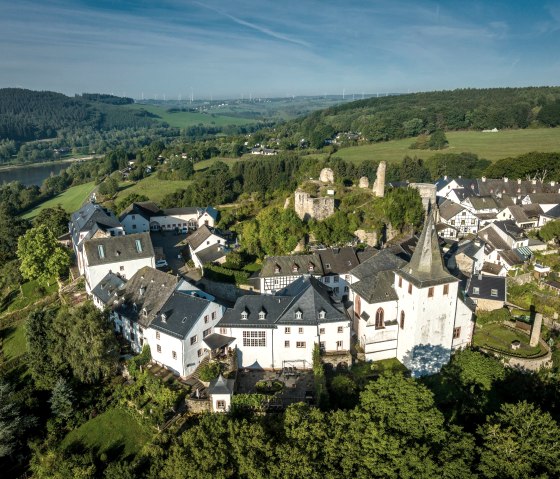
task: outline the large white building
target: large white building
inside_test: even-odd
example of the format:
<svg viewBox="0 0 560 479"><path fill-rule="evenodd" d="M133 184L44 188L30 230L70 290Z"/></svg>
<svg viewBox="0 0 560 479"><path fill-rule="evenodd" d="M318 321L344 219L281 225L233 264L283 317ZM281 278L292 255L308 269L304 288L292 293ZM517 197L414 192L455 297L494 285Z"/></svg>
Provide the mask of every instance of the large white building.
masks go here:
<svg viewBox="0 0 560 479"><path fill-rule="evenodd" d="M111 237L95 238L83 242L83 252L84 272L86 283L86 292L91 292L102 280L108 273L112 272L125 279L132 277L138 270L145 266L155 267L155 255L149 233L140 233L129 235Z"/></svg>

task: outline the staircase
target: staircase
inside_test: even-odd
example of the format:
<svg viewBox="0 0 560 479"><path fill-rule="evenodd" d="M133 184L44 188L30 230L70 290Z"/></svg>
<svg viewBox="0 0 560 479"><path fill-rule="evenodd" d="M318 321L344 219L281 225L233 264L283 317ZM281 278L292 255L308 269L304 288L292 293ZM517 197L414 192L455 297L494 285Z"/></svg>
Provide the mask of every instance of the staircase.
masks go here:
<svg viewBox="0 0 560 479"><path fill-rule="evenodd" d="M203 383L199 379L199 371L202 366L208 364L210 360L210 355L206 355L199 364L196 369L184 382L191 386L192 392L196 392L197 387L200 393L206 388Z"/></svg>

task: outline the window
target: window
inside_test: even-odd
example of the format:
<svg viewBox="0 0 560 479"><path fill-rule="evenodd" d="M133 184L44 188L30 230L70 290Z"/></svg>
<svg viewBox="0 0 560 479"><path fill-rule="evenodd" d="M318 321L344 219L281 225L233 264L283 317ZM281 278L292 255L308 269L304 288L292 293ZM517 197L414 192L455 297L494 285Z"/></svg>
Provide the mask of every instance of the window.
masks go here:
<svg viewBox="0 0 560 479"><path fill-rule="evenodd" d="M334 289L334 293L337 294L339 294L339 287L335 287Z"/></svg>
<svg viewBox="0 0 560 479"><path fill-rule="evenodd" d="M326 343L323 341L324 342L320 342L320 348L322 351L326 350Z"/></svg>
<svg viewBox="0 0 560 479"><path fill-rule="evenodd" d="M343 327L341 326L340 325L337 329L337 333L343 333Z"/></svg>
<svg viewBox="0 0 560 479"><path fill-rule="evenodd" d="M472 225L476 225L476 219L472 219L471 222Z"/></svg>
<svg viewBox="0 0 560 479"><path fill-rule="evenodd" d="M343 349L343 342L342 340L338 340L336 343L336 347L338 351L339 350Z"/></svg>
<svg viewBox="0 0 560 479"><path fill-rule="evenodd" d="M294 264L292 266L292 272L298 272L299 268L298 265Z"/></svg>
<svg viewBox="0 0 560 479"><path fill-rule="evenodd" d="M132 228L132 229L136 229L137 228L135 223L134 225L133 223Z"/></svg>
<svg viewBox="0 0 560 479"><path fill-rule="evenodd" d="M176 360L177 359L177 355L175 351L172 351L172 356L173 360Z"/></svg>
<svg viewBox="0 0 560 479"><path fill-rule="evenodd" d="M461 220L461 225L464 226L465 224L465 220Z"/></svg>
<svg viewBox="0 0 560 479"><path fill-rule="evenodd" d="M319 330L319 334L322 335L326 334L325 333L325 328L320 328Z"/></svg>
<svg viewBox="0 0 560 479"><path fill-rule="evenodd" d="M479 293L479 287L473 287L473 294L474 294L478 295Z"/></svg>
<svg viewBox="0 0 560 479"><path fill-rule="evenodd" d="M161 347L158 343L156 350L157 348L157 352L160 353L161 353L162 349L161 351Z"/></svg>
<svg viewBox="0 0 560 479"><path fill-rule="evenodd" d="M408 294L412 294L412 283L409 283L408 288Z"/></svg>
<svg viewBox="0 0 560 479"><path fill-rule="evenodd" d="M243 311L241 314L241 319L243 320L247 320L248 318L248 313L247 311Z"/></svg>
<svg viewBox="0 0 560 479"><path fill-rule="evenodd" d="M209 317L210 316L206 315L204 317L204 322L206 325L209 321Z"/></svg>
<svg viewBox="0 0 560 479"><path fill-rule="evenodd" d="M217 400L216 403L216 409L219 410L225 410L226 408L226 401L224 400Z"/></svg>
<svg viewBox="0 0 560 479"><path fill-rule="evenodd" d="M125 268L122 264L119 268L120 271L124 271Z"/></svg>
<svg viewBox="0 0 560 479"><path fill-rule="evenodd" d="M328 276L324 278L324 283L326 284L330 283L330 276L329 278Z"/></svg>
<svg viewBox="0 0 560 479"><path fill-rule="evenodd" d="M220 328L220 334L225 335L228 333L227 328Z"/></svg>
<svg viewBox="0 0 560 479"><path fill-rule="evenodd" d="M302 319L302 312L303 311L299 310L297 311L296 311L295 315L295 319Z"/></svg>
<svg viewBox="0 0 560 479"><path fill-rule="evenodd" d="M274 284L277 285L279 284L279 279L275 278L274 280Z"/></svg>
<svg viewBox="0 0 560 479"><path fill-rule="evenodd" d="M445 284L443 288L443 295L448 295L449 291L449 285L447 284Z"/></svg>
<svg viewBox="0 0 560 479"><path fill-rule="evenodd" d="M266 331L243 331L243 346L248 347L266 347Z"/></svg>
<svg viewBox="0 0 560 479"><path fill-rule="evenodd" d="M285 341L285 348L289 348L290 346L290 341Z"/></svg>
<svg viewBox="0 0 560 479"><path fill-rule="evenodd" d="M458 339L460 337L461 331L461 327L455 327L453 331L453 339Z"/></svg>
<svg viewBox="0 0 560 479"><path fill-rule="evenodd" d="M323 310L322 309L319 313L319 319L325 319L326 315L326 312Z"/></svg>
<svg viewBox="0 0 560 479"><path fill-rule="evenodd" d="M196 343L197 343L198 340L197 335L195 335L190 338L190 344L192 345Z"/></svg>
<svg viewBox="0 0 560 479"><path fill-rule="evenodd" d="M259 314L259 320L264 320L266 316L266 313L264 311L260 311Z"/></svg>
<svg viewBox="0 0 560 479"><path fill-rule="evenodd" d="M333 282L336 283L340 282L339 281L339 276L334 276L333 278Z"/></svg>
<svg viewBox="0 0 560 479"><path fill-rule="evenodd" d="M131 219L134 220L135 220L135 215L131 215Z"/></svg>
<svg viewBox="0 0 560 479"><path fill-rule="evenodd" d="M103 245L98 245L98 250L99 258L102 259L105 257L105 254Z"/></svg>
<svg viewBox="0 0 560 479"><path fill-rule="evenodd" d="M215 321L217 314L215 311L211 313L211 317L213 321L214 319Z"/></svg>
<svg viewBox="0 0 560 479"><path fill-rule="evenodd" d="M326 269L331 269L331 265L328 263L326 263L325 266Z"/></svg>
<svg viewBox="0 0 560 479"><path fill-rule="evenodd" d="M383 308L379 308L376 313L375 326L376 329L382 329L385 327L384 324L384 312Z"/></svg>
<svg viewBox="0 0 560 479"><path fill-rule="evenodd" d="M160 338L160 332L158 331L156 331L156 339L159 340Z"/></svg>
<svg viewBox="0 0 560 479"><path fill-rule="evenodd" d="M296 347L299 348L306 348L306 342L302 341L298 341L297 343L296 341Z"/></svg>
<svg viewBox="0 0 560 479"><path fill-rule="evenodd" d="M290 334L291 332L291 328L289 327L285 327L285 334Z"/></svg>
<svg viewBox="0 0 560 479"><path fill-rule="evenodd" d="M298 329L298 333L301 334L305 333L304 332L304 328L303 327L299 327Z"/></svg>
<svg viewBox="0 0 560 479"><path fill-rule="evenodd" d="M498 295L498 290L496 289L491 289L491 296L493 297L497 297Z"/></svg>
<svg viewBox="0 0 560 479"><path fill-rule="evenodd" d="M455 220L450 220L449 224L453 226L454 224L455 226Z"/></svg>
<svg viewBox="0 0 560 479"><path fill-rule="evenodd" d="M276 264L274 269L274 273L276 274L280 273L281 269L279 265L277 264Z"/></svg>
<svg viewBox="0 0 560 479"><path fill-rule="evenodd" d="M398 287L401 288L402 286L402 277L399 277L398 283Z"/></svg>
<svg viewBox="0 0 560 479"><path fill-rule="evenodd" d="M401 311L400 316L400 328L403 329L404 329L405 317L405 312L403 311Z"/></svg>
<svg viewBox="0 0 560 479"><path fill-rule="evenodd" d="M135 246L138 253L141 253L143 251L142 246L141 240L137 239L135 241Z"/></svg>
<svg viewBox="0 0 560 479"><path fill-rule="evenodd" d="M315 265L314 264L310 262L308 265L308 270L309 272L313 272L315 267Z"/></svg>
<svg viewBox="0 0 560 479"><path fill-rule="evenodd" d="M199 358L200 357L203 355L203 350L204 349L200 348L197 353Z"/></svg>
<svg viewBox="0 0 560 479"><path fill-rule="evenodd" d="M212 328L209 328L203 331L203 338L205 338L209 335L211 334L212 330Z"/></svg>
<svg viewBox="0 0 560 479"><path fill-rule="evenodd" d="M428 290L428 297L430 298L434 296L434 287L430 287Z"/></svg>

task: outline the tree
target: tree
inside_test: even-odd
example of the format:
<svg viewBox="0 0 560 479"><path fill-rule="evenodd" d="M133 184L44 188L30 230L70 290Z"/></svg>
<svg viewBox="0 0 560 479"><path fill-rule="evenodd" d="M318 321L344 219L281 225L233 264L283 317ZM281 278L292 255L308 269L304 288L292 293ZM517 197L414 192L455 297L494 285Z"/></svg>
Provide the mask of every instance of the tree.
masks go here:
<svg viewBox="0 0 560 479"><path fill-rule="evenodd" d="M63 420L67 420L73 415L74 395L72 389L68 383L64 378L59 378L55 385L50 398L51 410L54 416Z"/></svg>
<svg viewBox="0 0 560 479"><path fill-rule="evenodd" d="M92 303L88 303L73 309L61 308L53 322L51 336L54 341L50 354L52 358L57 357L63 358L70 368L74 376L80 381L86 383L93 383L111 374L115 371L118 359L119 349L107 313L99 311Z"/></svg>
<svg viewBox="0 0 560 479"><path fill-rule="evenodd" d="M36 280L41 284L48 286L53 277L58 278L67 271L70 264L70 257L67 250L57 241L52 231L44 224L29 230L18 240L17 255L21 263L20 268L23 277L29 280Z"/></svg>
<svg viewBox="0 0 560 479"><path fill-rule="evenodd" d="M430 149L437 150L442 149L447 147L448 141L445 134L443 130L436 130L431 134L430 139L428 144Z"/></svg>
<svg viewBox="0 0 560 479"><path fill-rule="evenodd" d="M546 242L553 241L558 243L560 238L560 223L559 219L554 221L551 221L547 223L539 230L538 234L541 239Z"/></svg>
<svg viewBox="0 0 560 479"><path fill-rule="evenodd" d="M2 378L0 378L0 458L7 456L12 454L16 447L16 440L20 431L19 430L23 421L16 403L14 400L14 391L11 385Z"/></svg>
<svg viewBox="0 0 560 479"><path fill-rule="evenodd" d="M482 440L479 470L486 478L505 478L520 479L560 477L560 451L558 447L560 443L560 429L556 421L547 413L543 412L532 404L525 402L514 404L503 404L500 412L490 418L479 430Z"/></svg>
<svg viewBox="0 0 560 479"><path fill-rule="evenodd" d="M115 195L118 191L119 187L118 181L114 178L110 177L105 180L99 185L98 190L101 195L107 196L111 196Z"/></svg>
<svg viewBox="0 0 560 479"><path fill-rule="evenodd" d="M43 209L33 220L33 226L46 225L55 237L59 237L68 231L69 214L63 209L61 205L57 205L56 207Z"/></svg>
<svg viewBox="0 0 560 479"><path fill-rule="evenodd" d="M4 263L14 258L18 243L18 238L23 235L29 226L28 221L22 219L15 215L13 211L9 207L4 204L0 205L0 263Z"/></svg>
<svg viewBox="0 0 560 479"><path fill-rule="evenodd" d="M119 215L122 212L129 206L133 203L149 201L148 197L144 195L135 193L132 193L127 195L122 199L116 202L116 210Z"/></svg>

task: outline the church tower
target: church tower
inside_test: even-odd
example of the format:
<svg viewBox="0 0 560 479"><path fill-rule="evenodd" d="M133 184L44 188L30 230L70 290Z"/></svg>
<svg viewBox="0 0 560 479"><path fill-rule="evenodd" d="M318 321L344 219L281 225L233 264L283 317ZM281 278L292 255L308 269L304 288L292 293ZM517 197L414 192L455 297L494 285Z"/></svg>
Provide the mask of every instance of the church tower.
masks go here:
<svg viewBox="0 0 560 479"><path fill-rule="evenodd" d="M406 265L395 271L395 289L399 298L397 357L411 372L413 376L420 376L437 372L450 358L455 330L455 321L458 298L458 279L451 275L444 266L434 222L433 211L427 214L425 223L410 262Z"/></svg>

